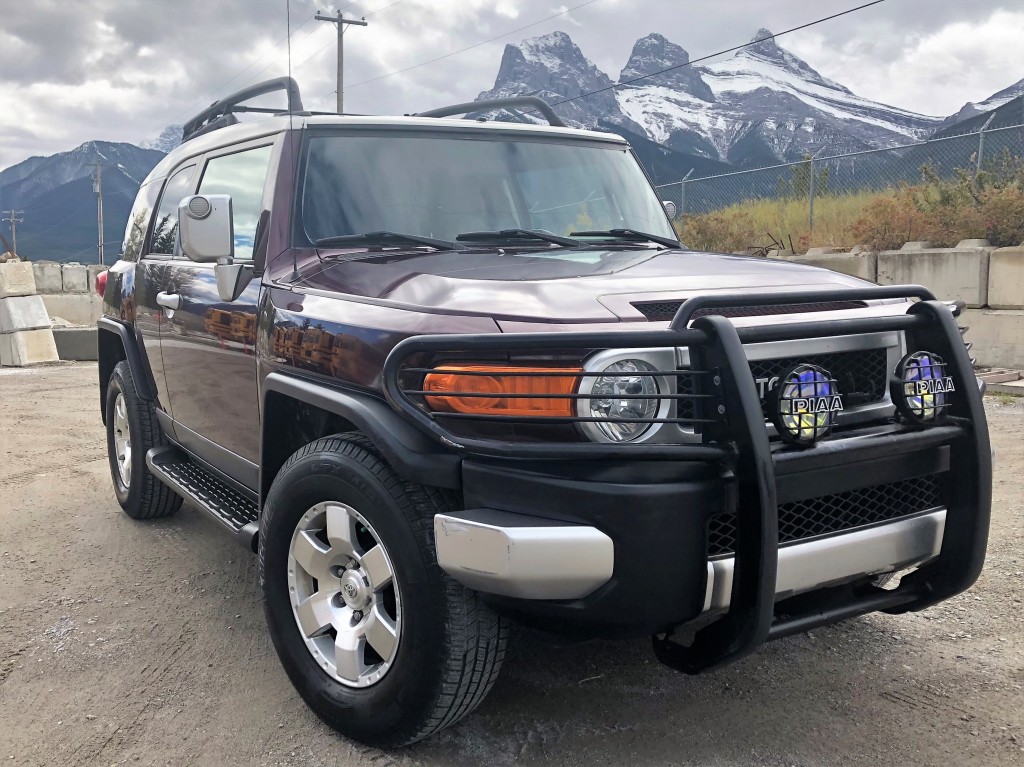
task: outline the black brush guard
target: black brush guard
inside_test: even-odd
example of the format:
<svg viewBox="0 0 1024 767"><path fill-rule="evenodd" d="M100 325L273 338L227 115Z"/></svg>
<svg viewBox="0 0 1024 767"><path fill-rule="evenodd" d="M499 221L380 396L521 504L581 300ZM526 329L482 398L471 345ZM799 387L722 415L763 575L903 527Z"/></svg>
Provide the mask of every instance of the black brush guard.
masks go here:
<svg viewBox="0 0 1024 767"><path fill-rule="evenodd" d="M397 344L384 365L384 390L393 406L445 445L467 455L558 460L585 458L677 459L720 462L734 478L737 527L730 608L720 619L696 632L688 645L679 644L666 634L654 637L655 652L661 662L689 674L712 669L746 656L763 642L876 610L894 613L923 609L964 590L977 580L984 561L990 519L992 459L982 398L961 333L949 308L921 286L887 286L764 295L739 294L698 296L683 302L668 330L638 332L459 335L416 336ZM703 443L670 445L573 443L539 444L462 438L448 430L401 385L404 371L425 369L406 365L412 355L476 352L481 353L563 349L653 348L686 346L690 350L691 370L702 375L703 413L716 412L720 401L727 417L698 419ZM841 603L776 620L774 613L778 551L777 482L806 469L841 468L859 459L893 455L945 445L956 481L949 483L945 529L939 558L904 578L894 591L872 587ZM807 450L771 450L761 405L744 351L743 344L883 332L904 331L908 350L928 349L944 357L957 391L943 424L927 428L909 427L849 440L834 438ZM715 307L888 299L919 298L904 315L865 317L738 328L723 316L709 315L690 320L697 311Z"/></svg>

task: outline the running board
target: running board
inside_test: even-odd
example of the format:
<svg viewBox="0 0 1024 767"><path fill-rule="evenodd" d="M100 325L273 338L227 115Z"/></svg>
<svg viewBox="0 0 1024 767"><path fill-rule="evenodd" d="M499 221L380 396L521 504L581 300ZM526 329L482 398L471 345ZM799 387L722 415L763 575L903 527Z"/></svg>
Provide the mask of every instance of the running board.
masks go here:
<svg viewBox="0 0 1024 767"><path fill-rule="evenodd" d="M258 504L253 500L187 456L184 452L173 446L153 447L146 455L147 466L156 477L184 498L226 527L240 543L254 551L258 529Z"/></svg>

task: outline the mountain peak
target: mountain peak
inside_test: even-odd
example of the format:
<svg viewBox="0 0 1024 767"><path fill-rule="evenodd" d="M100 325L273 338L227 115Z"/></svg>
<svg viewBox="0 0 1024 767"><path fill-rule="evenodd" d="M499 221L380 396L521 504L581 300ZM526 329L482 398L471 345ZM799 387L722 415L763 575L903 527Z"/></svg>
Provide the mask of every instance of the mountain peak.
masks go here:
<svg viewBox="0 0 1024 767"><path fill-rule="evenodd" d="M618 83L626 83L642 78L644 84L664 87L679 90L708 102L714 101L714 96L710 89L702 79L699 71L689 65L690 57L685 49L658 33L653 33L637 40L633 47L630 57L620 74Z"/></svg>
<svg viewBox="0 0 1024 767"><path fill-rule="evenodd" d="M594 113L624 119L618 109L610 78L588 59L567 33L556 31L540 36L526 39L519 43L506 45L493 89L478 95L477 100L500 98L525 94L536 95L552 103L576 98L584 94L592 94L585 99L561 105L555 110L568 124L578 127L595 127Z"/></svg>
<svg viewBox="0 0 1024 767"><path fill-rule="evenodd" d="M737 51L732 61L737 62L746 62L753 65L755 71L760 71L764 65L776 67L800 78L841 92L848 95L852 95L848 89L838 83L824 77L802 59L777 44L774 34L766 28L760 28L751 40L751 43ZM715 69L717 65L711 65L711 69Z"/></svg>

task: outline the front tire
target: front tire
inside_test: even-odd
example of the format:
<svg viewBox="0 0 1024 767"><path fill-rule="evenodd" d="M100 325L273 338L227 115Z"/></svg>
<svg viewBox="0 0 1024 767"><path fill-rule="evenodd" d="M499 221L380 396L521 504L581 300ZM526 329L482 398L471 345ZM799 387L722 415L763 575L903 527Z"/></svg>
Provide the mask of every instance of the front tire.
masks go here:
<svg viewBox="0 0 1024 767"><path fill-rule="evenodd" d="M123 510L133 519L149 519L168 516L176 512L182 505L182 498L152 474L145 462L146 453L152 448L166 444L152 404L138 395L130 367L125 360L115 366L108 383L106 394L106 427L109 464L116 497Z"/></svg>
<svg viewBox="0 0 1024 767"><path fill-rule="evenodd" d="M441 490L405 483L361 436L344 435L321 439L293 454L276 477L266 499L259 539L259 562L265 612L272 639L286 672L301 696L320 718L341 733L372 746L387 748L409 744L451 725L477 707L496 680L506 650L507 624L485 605L477 594L454 581L437 566L433 538L433 516L453 508L452 498Z"/></svg>

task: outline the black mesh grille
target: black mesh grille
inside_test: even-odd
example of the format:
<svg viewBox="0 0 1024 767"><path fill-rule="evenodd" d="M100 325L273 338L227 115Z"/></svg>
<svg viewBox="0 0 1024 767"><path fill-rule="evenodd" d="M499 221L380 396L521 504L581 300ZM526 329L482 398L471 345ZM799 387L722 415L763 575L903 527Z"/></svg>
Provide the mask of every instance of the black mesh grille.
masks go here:
<svg viewBox="0 0 1024 767"><path fill-rule="evenodd" d="M881 401L885 397L888 379L887 350L883 348L765 360L754 360L749 362L753 379L767 379L757 387L760 395L763 389L762 410L767 419L767 396L771 379L783 375L800 364L811 364L823 368L835 379L845 408ZM693 378L688 376L679 376L679 394L692 394ZM679 400L679 418L692 417L693 400Z"/></svg>
<svg viewBox="0 0 1024 767"><path fill-rule="evenodd" d="M943 505L940 484L936 475L932 475L779 505L779 544L851 530L858 527L892 520ZM733 553L735 544L736 518L734 514L724 514L710 518L708 528L708 555L715 556Z"/></svg>
<svg viewBox="0 0 1024 767"><path fill-rule="evenodd" d="M730 318L845 310L863 308L868 305L861 301L836 301L834 302L742 306L734 307L710 307L696 311L693 315L693 319L714 314ZM672 321L683 301L663 301L661 302L635 302L631 304L650 321Z"/></svg>

